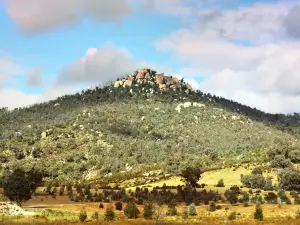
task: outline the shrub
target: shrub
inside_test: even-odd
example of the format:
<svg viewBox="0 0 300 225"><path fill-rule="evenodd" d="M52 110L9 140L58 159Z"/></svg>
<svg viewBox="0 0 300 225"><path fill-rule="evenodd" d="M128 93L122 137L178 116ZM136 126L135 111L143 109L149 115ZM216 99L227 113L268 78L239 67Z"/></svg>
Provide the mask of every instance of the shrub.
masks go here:
<svg viewBox="0 0 300 225"><path fill-rule="evenodd" d="M277 168L286 168L290 166L291 164L291 163L290 159L286 159L284 155L275 155L274 159L271 162L271 166Z"/></svg>
<svg viewBox="0 0 300 225"><path fill-rule="evenodd" d="M172 202L168 205L168 209L167 214L169 216L173 216L177 215L176 203L175 205L175 203L171 201Z"/></svg>
<svg viewBox="0 0 300 225"><path fill-rule="evenodd" d="M154 207L153 202L149 201L146 201L144 205L144 208L143 217L148 220L152 219L154 212Z"/></svg>
<svg viewBox="0 0 300 225"><path fill-rule="evenodd" d="M236 218L236 212L231 212L228 216L228 220L235 220Z"/></svg>
<svg viewBox="0 0 300 225"><path fill-rule="evenodd" d="M186 210L184 211L183 211L182 215L182 219L184 219L184 220L188 218L188 211Z"/></svg>
<svg viewBox="0 0 300 225"><path fill-rule="evenodd" d="M300 163L300 151L299 150L296 150L289 152L289 156L290 160L294 163Z"/></svg>
<svg viewBox="0 0 300 225"><path fill-rule="evenodd" d="M84 210L82 210L79 214L79 218L80 222L85 222L87 218L87 212Z"/></svg>
<svg viewBox="0 0 300 225"><path fill-rule="evenodd" d="M121 211L123 208L122 202L116 202L115 205L115 209L119 211Z"/></svg>
<svg viewBox="0 0 300 225"><path fill-rule="evenodd" d="M98 212L94 212L92 215L92 219L98 220L99 219L99 215Z"/></svg>
<svg viewBox="0 0 300 225"><path fill-rule="evenodd" d="M299 208L296 212L295 218L300 220L300 210Z"/></svg>
<svg viewBox="0 0 300 225"><path fill-rule="evenodd" d="M106 209L105 214L105 219L106 221L110 221L114 220L115 216L115 213L113 209L113 207L110 203Z"/></svg>
<svg viewBox="0 0 300 225"><path fill-rule="evenodd" d="M300 191L300 173L296 171L286 169L280 173L278 177L280 188L282 188L286 190L291 190Z"/></svg>
<svg viewBox="0 0 300 225"><path fill-rule="evenodd" d="M272 204L276 204L278 203L277 196L274 192L268 192L268 194L264 197L266 198L264 198L267 203Z"/></svg>
<svg viewBox="0 0 300 225"><path fill-rule="evenodd" d="M143 199L139 198L138 197L137 204L138 205L143 205Z"/></svg>
<svg viewBox="0 0 300 225"><path fill-rule="evenodd" d="M220 179L217 184L216 187L225 187L223 179Z"/></svg>
<svg viewBox="0 0 300 225"><path fill-rule="evenodd" d="M252 174L256 174L261 175L263 174L263 170L262 167L257 167L252 170Z"/></svg>
<svg viewBox="0 0 300 225"><path fill-rule="evenodd" d="M243 201L244 203L248 203L249 201L249 194L247 192L243 192Z"/></svg>
<svg viewBox="0 0 300 225"><path fill-rule="evenodd" d="M130 201L129 202L124 209L124 213L129 219L138 218L138 216L140 213L140 212L132 200Z"/></svg>
<svg viewBox="0 0 300 225"><path fill-rule="evenodd" d="M260 203L256 204L256 210L254 214L254 219L257 220L261 220L262 222L263 218L263 211L260 204L258 204Z"/></svg>
<svg viewBox="0 0 300 225"><path fill-rule="evenodd" d="M195 205L193 203L189 205L188 210L189 215L194 216L198 215L197 214Z"/></svg>
<svg viewBox="0 0 300 225"><path fill-rule="evenodd" d="M300 197L296 197L294 200L294 204L296 205L300 205Z"/></svg>
<svg viewBox="0 0 300 225"><path fill-rule="evenodd" d="M208 211L212 212L216 211L216 206L215 202L211 202L210 206L209 207Z"/></svg>

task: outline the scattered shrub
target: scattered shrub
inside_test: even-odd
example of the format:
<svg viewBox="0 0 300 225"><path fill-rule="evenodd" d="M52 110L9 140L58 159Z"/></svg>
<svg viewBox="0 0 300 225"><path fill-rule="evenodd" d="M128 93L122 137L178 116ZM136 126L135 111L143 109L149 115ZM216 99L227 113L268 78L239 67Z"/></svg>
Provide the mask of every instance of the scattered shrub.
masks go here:
<svg viewBox="0 0 300 225"><path fill-rule="evenodd" d="M236 212L231 212L228 216L228 220L235 220L237 215Z"/></svg>
<svg viewBox="0 0 300 225"><path fill-rule="evenodd" d="M116 202L115 205L115 209L119 211L121 211L123 208L122 202Z"/></svg>
<svg viewBox="0 0 300 225"><path fill-rule="evenodd" d="M196 216L197 214L195 204L191 203L193 204L190 204L188 208L188 212L190 216Z"/></svg>
<svg viewBox="0 0 300 225"><path fill-rule="evenodd" d="M255 220L259 220L262 221L263 219L263 211L260 204L258 204L260 203L256 204L256 210L254 214L254 218Z"/></svg>
<svg viewBox="0 0 300 225"><path fill-rule="evenodd" d="M106 209L105 214L105 220L107 221L111 221L115 219L115 213L113 209L113 207L110 203Z"/></svg>
<svg viewBox="0 0 300 225"><path fill-rule="evenodd" d="M84 210L82 210L79 214L79 218L80 222L85 222L87 218L87 212Z"/></svg>

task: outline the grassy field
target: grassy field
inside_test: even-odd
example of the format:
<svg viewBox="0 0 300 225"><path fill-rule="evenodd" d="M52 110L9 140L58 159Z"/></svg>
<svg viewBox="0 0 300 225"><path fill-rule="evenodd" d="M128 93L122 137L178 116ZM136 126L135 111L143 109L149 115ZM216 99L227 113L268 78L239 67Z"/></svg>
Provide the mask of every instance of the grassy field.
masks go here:
<svg viewBox="0 0 300 225"><path fill-rule="evenodd" d="M21 216L17 217L0 217L0 224L55 224L60 225L75 224L79 224L78 219L79 212L83 210L87 211L88 217L88 224L148 224L155 224L150 221L146 221L141 218L134 220L126 220L123 211L115 211L117 221L108 223L104 223L104 216L106 207L110 204L114 204L114 202L108 203L104 203L104 209L99 209L99 203L91 202L78 203L70 201L66 195L53 197L43 192L44 186L37 189L37 196L33 196L31 200L23 204L24 209L36 212L36 216L26 217ZM216 203L222 208L214 212L208 212L208 205L201 205L196 207L197 212L197 216L190 217L187 219L183 220L180 214L188 208L185 204L176 205L179 215L174 217L166 217L163 221L167 224L183 224L216 225L222 224L233 225L238 224L245 225L260 224L273 225L282 224L293 225L300 224L300 220L295 220L295 213L300 207L299 205L288 205L284 204L280 206L276 204L263 204L264 221L260 222L254 221L253 216L255 209L255 205L251 203L248 207L244 207L242 203L233 206L227 202L225 203L220 202ZM240 167L236 169L231 168L203 173L199 183L207 183L206 190L213 190L222 193L232 185L236 184L240 185L240 174L250 174L251 168ZM147 185L148 188L165 185L172 186L183 185L182 177L175 176L167 179L151 183ZM227 218L231 212L237 212L237 221L229 221ZM226 187L220 188L214 187L219 179L223 179ZM98 221L93 220L91 216L96 212L100 215ZM273 176L276 183L276 174L272 172L264 175ZM45 209L49 212L46 216L41 213ZM138 206L140 212L143 212L143 206ZM248 188L243 188L243 191L248 191ZM123 203L123 208L126 206ZM288 191L287 194L290 198ZM130 189L136 189L134 187Z"/></svg>

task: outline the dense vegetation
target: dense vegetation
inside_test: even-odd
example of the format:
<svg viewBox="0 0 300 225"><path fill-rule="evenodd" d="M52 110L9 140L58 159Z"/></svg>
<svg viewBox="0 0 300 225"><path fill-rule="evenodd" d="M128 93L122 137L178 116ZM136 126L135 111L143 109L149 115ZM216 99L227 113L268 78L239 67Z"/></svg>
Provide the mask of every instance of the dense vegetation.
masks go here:
<svg viewBox="0 0 300 225"><path fill-rule="evenodd" d="M11 168L21 167L28 171L34 167L44 174L45 180L56 180L60 182L71 182L75 180L112 180L119 181L139 176L141 184L151 180L152 175L145 172L154 171L160 171L154 176L162 178L175 174L181 175L190 168L199 168L203 171L249 163L261 164L271 162L271 166L278 168L285 168L290 167L292 163L299 163L299 143L295 140L299 122L298 115L290 116L267 114L231 101L197 91L188 94L184 88L177 91L168 90L163 92L155 85L144 84L136 86L116 88L110 85L87 90L77 94L64 96L52 101L10 111L3 108L0 112L0 160L2 164L2 173Z"/></svg>

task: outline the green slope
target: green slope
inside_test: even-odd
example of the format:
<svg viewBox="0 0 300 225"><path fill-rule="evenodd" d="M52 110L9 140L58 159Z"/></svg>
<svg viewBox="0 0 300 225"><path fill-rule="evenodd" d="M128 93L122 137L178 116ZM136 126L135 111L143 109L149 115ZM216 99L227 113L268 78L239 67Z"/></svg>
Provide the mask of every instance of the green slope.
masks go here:
<svg viewBox="0 0 300 225"><path fill-rule="evenodd" d="M1 171L18 166L28 169L34 167L44 171L48 179L61 181L98 180L110 178L123 179L129 179L149 170L159 169L168 174L180 174L181 169L187 165L200 165L207 170L224 168L245 163L264 164L268 162L266 152L275 140L295 139L292 135L260 122L254 121L239 113L217 107L209 98L205 99L195 92L186 94L185 90L171 91L161 91L156 87L145 85L127 87L119 87L107 86L72 95L61 97L56 100L26 108L9 111L3 110L0 114L0 144L1 148L0 157L2 164ZM152 88L154 93L150 94Z"/></svg>

